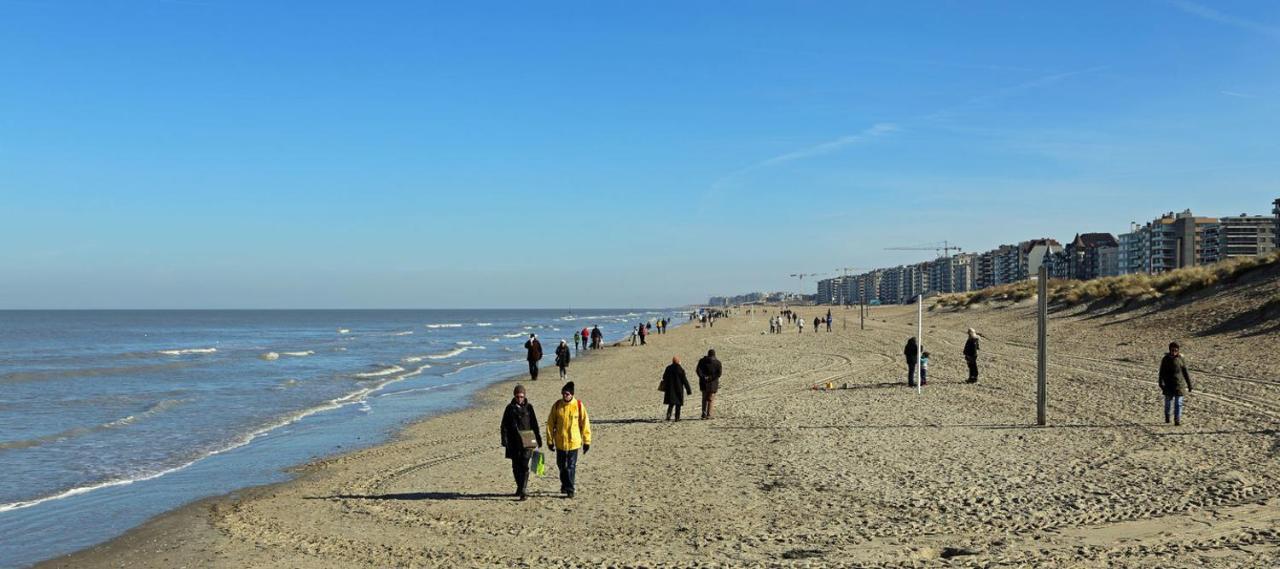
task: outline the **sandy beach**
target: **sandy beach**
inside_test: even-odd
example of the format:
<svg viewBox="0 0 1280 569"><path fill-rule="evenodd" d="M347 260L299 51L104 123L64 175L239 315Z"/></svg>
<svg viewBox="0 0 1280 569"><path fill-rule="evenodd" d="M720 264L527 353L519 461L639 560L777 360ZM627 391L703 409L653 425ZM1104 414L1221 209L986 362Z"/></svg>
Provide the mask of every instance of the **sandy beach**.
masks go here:
<svg viewBox="0 0 1280 569"><path fill-rule="evenodd" d="M1164 310L1089 313L1077 308L1054 313L1047 427L1035 427L1034 306L1028 303L926 313L925 349L932 353L929 383L921 394L905 386L902 346L915 329L915 307L874 307L860 330L856 310L835 309L834 331L812 332L812 319L826 307L799 308L810 323L803 333L766 334L766 315L741 313L706 329L686 324L639 347L613 347L574 362L569 373L592 418L595 443L579 464L577 497L562 499L554 471L531 481L532 499L515 502L509 466L499 445L498 422L514 381L501 382L479 395L471 408L414 424L392 443L307 465L296 480L197 503L160 517L108 544L40 565L44 567L752 567L757 566L1272 567L1280 562L1280 364L1270 353L1278 343L1273 323L1230 320L1276 293L1275 278ZM689 373L708 348L715 348L726 369L715 420L698 420L697 387L679 423L665 421L656 383L673 354L681 357ZM1155 370L1169 340L1181 341L1196 387L1181 427L1164 424ZM983 334L981 382L967 386L961 349L968 326ZM561 385L551 367L537 383L522 380L543 420ZM812 390L827 380L849 389Z"/></svg>

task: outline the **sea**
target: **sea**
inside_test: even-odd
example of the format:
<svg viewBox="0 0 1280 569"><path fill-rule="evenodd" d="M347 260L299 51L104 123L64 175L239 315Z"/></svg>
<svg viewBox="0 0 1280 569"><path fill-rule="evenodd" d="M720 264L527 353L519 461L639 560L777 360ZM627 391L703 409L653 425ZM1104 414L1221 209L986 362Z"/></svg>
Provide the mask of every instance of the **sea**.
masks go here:
<svg viewBox="0 0 1280 569"><path fill-rule="evenodd" d="M637 323L669 317L673 325L685 320L669 309L606 309L602 310L438 310L0 311L0 537L0 567L23 567L109 540L154 516L202 498L287 479L289 467L385 441L409 422L466 406L477 389L527 372L523 343L536 332L545 350L543 379L557 380L552 353L561 338L572 344L574 330L599 326L608 342L622 340Z"/></svg>

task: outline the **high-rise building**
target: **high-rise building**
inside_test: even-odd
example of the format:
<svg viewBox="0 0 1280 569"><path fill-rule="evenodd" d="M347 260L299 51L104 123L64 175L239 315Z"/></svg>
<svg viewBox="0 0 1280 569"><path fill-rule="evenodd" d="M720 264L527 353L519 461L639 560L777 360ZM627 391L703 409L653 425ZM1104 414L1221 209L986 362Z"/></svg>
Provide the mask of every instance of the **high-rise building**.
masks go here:
<svg viewBox="0 0 1280 569"><path fill-rule="evenodd" d="M1277 244L1275 222L1270 216L1251 216L1243 213L1238 216L1228 216L1220 218L1217 223L1208 225L1204 232L1203 261L1209 263L1236 257L1248 257L1266 255L1276 250Z"/></svg>

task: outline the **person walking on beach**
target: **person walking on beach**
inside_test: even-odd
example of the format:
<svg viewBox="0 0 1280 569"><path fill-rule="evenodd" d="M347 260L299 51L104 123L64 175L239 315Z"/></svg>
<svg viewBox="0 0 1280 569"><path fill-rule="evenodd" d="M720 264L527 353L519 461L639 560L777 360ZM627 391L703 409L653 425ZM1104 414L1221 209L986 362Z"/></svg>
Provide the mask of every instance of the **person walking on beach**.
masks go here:
<svg viewBox="0 0 1280 569"><path fill-rule="evenodd" d="M538 380L538 362L543 358L543 352L541 344L535 334L530 334L530 338L526 342L524 346L527 351L527 359L529 366L529 371L532 381Z"/></svg>
<svg viewBox="0 0 1280 569"><path fill-rule="evenodd" d="M638 335L638 328L634 325L630 337L630 345L633 346L637 345Z"/></svg>
<svg viewBox="0 0 1280 569"><path fill-rule="evenodd" d="M571 381L562 386L561 397L552 407L546 426L549 449L556 452L556 462L560 477L562 493L568 498L574 498L576 487L576 470L579 447L584 455L588 453L591 445L591 433L589 417L583 403L574 397L575 383Z"/></svg>
<svg viewBox="0 0 1280 569"><path fill-rule="evenodd" d="M646 325L642 323L638 328L639 337L641 346L646 345L646 339L648 335L648 329Z"/></svg>
<svg viewBox="0 0 1280 569"><path fill-rule="evenodd" d="M577 354L579 353L579 348L580 342L582 337L580 331L575 330L574 335L574 353Z"/></svg>
<svg viewBox="0 0 1280 569"><path fill-rule="evenodd" d="M926 351L921 354L919 362L920 374L920 386L924 386L927 385L927 375L930 353Z"/></svg>
<svg viewBox="0 0 1280 569"><path fill-rule="evenodd" d="M798 328L800 334L803 334L803 330L805 322L803 318L797 318L796 321Z"/></svg>
<svg viewBox="0 0 1280 569"><path fill-rule="evenodd" d="M560 379L563 380L567 377L567 368L570 362L570 353L566 340L561 340L559 345L556 349L555 354L556 358L555 363L559 369L560 375Z"/></svg>
<svg viewBox="0 0 1280 569"><path fill-rule="evenodd" d="M525 386L517 384L513 391L513 398L504 411L500 428L501 443L505 450L505 456L512 461L512 470L516 485L516 496L522 501L527 499L527 484L530 468L530 459L533 450L542 447L542 439L537 418L533 406L527 401Z"/></svg>
<svg viewBox="0 0 1280 569"><path fill-rule="evenodd" d="M603 337L603 333L599 330L598 325L593 327L590 334L592 343L592 349L599 349L602 347Z"/></svg>
<svg viewBox="0 0 1280 569"><path fill-rule="evenodd" d="M674 420L679 421L685 394L692 396L691 387L687 379L687 375L680 363L679 357L672 357L672 363L665 369L662 377L661 386L664 396L663 404L667 405L666 414L666 420L671 421L674 412Z"/></svg>
<svg viewBox="0 0 1280 569"><path fill-rule="evenodd" d="M979 348L979 336L973 328L969 328L967 332L968 338L963 348L963 352L968 368L968 378L966 383L978 383L978 375L977 359Z"/></svg>
<svg viewBox="0 0 1280 569"><path fill-rule="evenodd" d="M830 309L828 309L826 315L825 319L826 329L827 332L831 332L831 328L832 314Z"/></svg>
<svg viewBox="0 0 1280 569"><path fill-rule="evenodd" d="M908 339L903 351L903 353L908 367L907 380L908 387L915 387L915 369L918 362L918 345L915 336Z"/></svg>
<svg viewBox="0 0 1280 569"><path fill-rule="evenodd" d="M583 350L589 349L588 343L590 338L590 334L588 328L584 327L581 331L581 334Z"/></svg>
<svg viewBox="0 0 1280 569"><path fill-rule="evenodd" d="M1164 416L1166 424L1170 422L1171 414L1175 425L1180 427L1185 397L1193 391L1193 385L1184 361L1180 353L1179 343L1171 342L1168 348L1168 353L1163 356L1160 366L1158 382L1164 396Z"/></svg>
<svg viewBox="0 0 1280 569"><path fill-rule="evenodd" d="M710 349L705 357L700 359L696 366L695 371L699 379L699 385L702 396L702 419L711 419L713 415L713 407L715 395L718 391L722 368L721 362L716 357L715 349Z"/></svg>
<svg viewBox="0 0 1280 569"><path fill-rule="evenodd" d="M815 334L819 332L820 330L821 320L818 316L814 318L814 323L813 330Z"/></svg>

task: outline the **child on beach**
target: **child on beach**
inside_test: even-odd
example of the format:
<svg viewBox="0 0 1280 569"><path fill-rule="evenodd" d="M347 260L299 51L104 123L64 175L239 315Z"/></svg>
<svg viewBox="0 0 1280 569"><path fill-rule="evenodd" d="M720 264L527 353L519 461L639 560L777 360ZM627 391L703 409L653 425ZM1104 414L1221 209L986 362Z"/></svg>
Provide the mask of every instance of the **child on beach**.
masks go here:
<svg viewBox="0 0 1280 569"><path fill-rule="evenodd" d="M919 362L920 372L920 385L923 386L927 384L927 377L928 365L930 354L927 350L921 354Z"/></svg>

